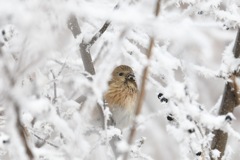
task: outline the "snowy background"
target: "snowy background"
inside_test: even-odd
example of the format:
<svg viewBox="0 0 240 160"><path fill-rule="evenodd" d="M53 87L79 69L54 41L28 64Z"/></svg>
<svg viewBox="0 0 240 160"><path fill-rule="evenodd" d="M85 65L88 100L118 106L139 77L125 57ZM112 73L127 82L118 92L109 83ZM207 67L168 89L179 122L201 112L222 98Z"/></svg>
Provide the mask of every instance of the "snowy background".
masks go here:
<svg viewBox="0 0 240 160"><path fill-rule="evenodd" d="M126 64L132 67L135 72L140 87L142 72L147 63L146 54L150 37L154 37L155 43L150 63L150 67L143 108L139 121L136 140L144 136L144 144L139 148L133 150L132 159L161 159L165 160L194 159L209 159L211 149L212 131L219 128L229 133L229 139L224 159L239 160L240 156L239 148L240 132L239 123L240 109L236 108L231 116L236 118L231 124L225 121L225 116L217 116L217 112L220 105L227 75L236 69L239 64L239 60L233 58L232 50L240 21L240 2L236 0L217 0L210 2L206 0L162 0L159 16L155 17L156 0L50 0L46 1L36 0L0 0L0 121L0 159L7 160L14 159L28 159L24 151L23 137L19 134L19 129L16 124L20 120L30 149L34 155L35 159L47 160L94 159L112 159L111 151L108 146L103 143L114 134L119 134L119 130L112 128L107 131L97 131L100 137L97 141L92 142L94 138L85 135L90 130L86 121L89 117L89 113L97 101L101 101L102 96L107 87L111 72L116 65ZM78 44L83 41L88 42L99 30L106 21L111 21L110 25L100 38L89 48L96 72L92 81L88 81L89 74L85 72ZM67 26L70 14L76 15L82 33L75 39ZM80 106L75 100L82 95L87 96L86 102ZM160 92L168 99L168 103L162 102L157 98ZM166 119L169 114L174 115L175 122L170 122ZM129 128L123 131L123 139L127 139ZM119 144L119 149L124 149L124 145ZM217 151L215 151L213 155L217 157ZM195 154L201 152L200 156ZM118 8L113 8L118 4Z"/></svg>

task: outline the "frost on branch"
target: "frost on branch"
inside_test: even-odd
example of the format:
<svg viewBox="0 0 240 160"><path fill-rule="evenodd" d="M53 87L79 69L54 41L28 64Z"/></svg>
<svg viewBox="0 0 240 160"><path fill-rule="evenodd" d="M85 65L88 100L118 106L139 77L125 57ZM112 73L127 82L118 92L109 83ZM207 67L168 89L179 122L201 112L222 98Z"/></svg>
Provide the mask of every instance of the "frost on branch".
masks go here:
<svg viewBox="0 0 240 160"><path fill-rule="evenodd" d="M113 150L121 156L129 150L129 159L209 159L219 157L235 160L240 158L238 154L239 142L239 117L238 108L232 113L227 110L219 116L218 111L225 98L222 87L227 84L228 93L236 92L238 96L239 77L239 59L233 55L234 39L239 22L239 2L235 0L200 1L194 0L162 0L159 8L161 11L157 18L155 14L157 0L137 0L111 1L107 0L55 1L31 1L9 0L0 2L0 129L0 159L4 160L17 159L39 159L44 160L95 159L104 160L117 158ZM138 86L141 86L142 72L148 65L148 71L143 99L141 115L136 122L136 138L130 146L127 142L129 127L121 131L113 125L107 126L107 120L111 119L111 112L103 103L102 96L107 89L112 69L119 64L125 64L131 66L135 73ZM223 151L211 147L215 134L214 130L219 130L230 138L223 156ZM105 129L88 123L91 118L91 111L96 107L98 103L105 119ZM78 26L68 22L73 14ZM147 52L151 45L151 58L147 58ZM154 43L148 44L153 36ZM230 99L229 103L236 103ZM217 142L223 142L221 138Z"/></svg>

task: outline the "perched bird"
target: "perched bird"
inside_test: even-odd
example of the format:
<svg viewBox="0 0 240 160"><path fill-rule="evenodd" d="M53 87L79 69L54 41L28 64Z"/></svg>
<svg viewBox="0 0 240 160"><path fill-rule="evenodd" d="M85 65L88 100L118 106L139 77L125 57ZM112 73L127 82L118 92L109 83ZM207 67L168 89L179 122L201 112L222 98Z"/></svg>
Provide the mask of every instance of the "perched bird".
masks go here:
<svg viewBox="0 0 240 160"><path fill-rule="evenodd" d="M104 96L104 98L112 114L112 118L117 128L122 129L123 129L129 125L134 114L138 93L137 85L135 80L135 76L133 71L132 68L126 65L120 65L113 70L111 79L109 82L109 87Z"/></svg>
<svg viewBox="0 0 240 160"><path fill-rule="evenodd" d="M108 84L109 84L108 88L104 95L104 99L106 102L112 114L111 119L111 124L115 124L115 127L120 129L121 130L122 130L130 125L131 121L134 116L135 109L138 93L137 85L136 83L134 74L132 68L126 65L120 65L113 70L111 79ZM93 125L98 128L99 127L104 128L103 115L102 109L101 108L99 104L98 106L94 107L92 113L90 117L90 124ZM115 156L116 157L117 157L123 153L118 152L115 145L120 139L119 137L115 135L109 142L110 145ZM95 144L99 139L98 137L94 137L92 130L90 130L86 132L86 136L87 135L92 137L88 138L91 143ZM94 157L93 159L97 158Z"/></svg>

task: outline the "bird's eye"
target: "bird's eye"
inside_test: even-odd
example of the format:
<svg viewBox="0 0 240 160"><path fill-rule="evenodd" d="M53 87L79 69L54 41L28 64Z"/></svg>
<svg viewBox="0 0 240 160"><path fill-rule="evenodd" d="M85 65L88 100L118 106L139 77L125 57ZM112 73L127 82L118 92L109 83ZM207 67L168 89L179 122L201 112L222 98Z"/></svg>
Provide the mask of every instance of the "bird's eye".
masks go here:
<svg viewBox="0 0 240 160"><path fill-rule="evenodd" d="M119 76L123 76L125 74L121 72L120 71Z"/></svg>

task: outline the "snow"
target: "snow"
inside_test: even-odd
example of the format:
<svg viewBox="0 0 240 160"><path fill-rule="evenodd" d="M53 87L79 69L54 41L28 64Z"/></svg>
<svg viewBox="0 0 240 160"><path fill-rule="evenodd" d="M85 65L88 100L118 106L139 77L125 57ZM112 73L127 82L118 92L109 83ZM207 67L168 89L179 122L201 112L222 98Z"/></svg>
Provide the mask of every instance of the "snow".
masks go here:
<svg viewBox="0 0 240 160"><path fill-rule="evenodd" d="M16 125L18 110L20 119L28 144L36 159L71 159L75 160L86 159L110 159L114 157L109 141L115 136L119 136L122 140L117 142L117 150L124 153L130 150L130 159L200 159L196 154L200 152L203 159L216 158L220 156L220 151L211 149L211 143L214 136L213 131L219 129L227 133L230 139L223 159L234 160L240 158L238 152L240 136L239 121L239 112L228 113L224 115L217 115L222 102L224 85L232 81L229 76L239 70L240 59L233 56L233 50L237 29L240 25L239 1L233 0L198 1L194 0L165 0L161 1L159 17L155 17L154 12L156 5L156 0L126 0L122 1L96 0L76 0L68 1L10 0L6 1L2 0L0 4L0 43L4 45L0 47L0 160L21 159L28 159L19 131ZM113 68L121 63L133 67L139 89L141 85L143 67L149 66L144 102L141 114L134 120L137 124L136 136L133 144L129 145L127 141L131 125L123 131L113 126L103 129L91 125L88 120L92 117L91 112L97 103L102 107L106 125L112 114L108 107L103 106L103 94L107 89ZM96 75L91 75L84 70L83 58L79 52L79 43L88 43L95 34L101 35L97 32L107 20L111 22L109 27L89 49L94 64ZM70 14L75 14L82 33L75 39L66 25ZM151 58L147 60L146 55L151 37L155 38ZM75 101L79 96L86 96L86 101L80 104ZM163 102L156 96L161 92L168 102ZM173 120L165 120L170 114ZM239 85L239 78L236 76L236 84ZM88 77L93 78L90 82ZM118 3L119 7L114 9Z"/></svg>

